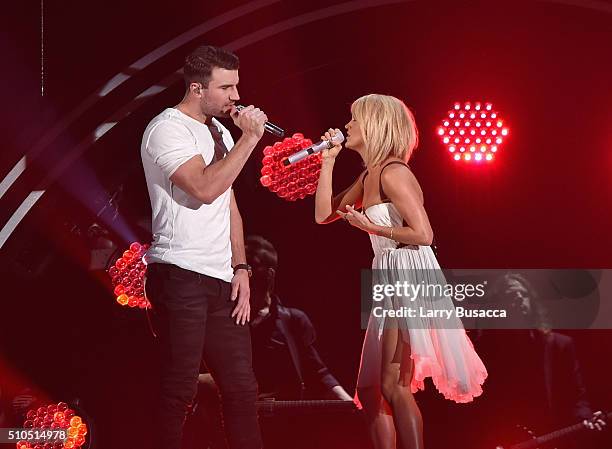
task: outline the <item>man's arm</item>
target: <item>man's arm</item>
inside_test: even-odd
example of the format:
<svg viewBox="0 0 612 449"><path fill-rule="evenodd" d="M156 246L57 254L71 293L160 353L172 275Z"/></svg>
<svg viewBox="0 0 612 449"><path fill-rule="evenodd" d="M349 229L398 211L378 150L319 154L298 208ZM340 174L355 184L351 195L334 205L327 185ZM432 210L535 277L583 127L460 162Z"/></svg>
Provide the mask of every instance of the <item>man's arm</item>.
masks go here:
<svg viewBox="0 0 612 449"><path fill-rule="evenodd" d="M244 241L243 224L233 190L232 189L230 200L230 236L232 255L232 266L236 266L238 264L246 264L246 257Z"/></svg>
<svg viewBox="0 0 612 449"><path fill-rule="evenodd" d="M316 339L316 333L313 325L308 317L304 312L297 309L291 309L292 320L295 320L300 333L298 337L299 340L303 363L304 376L307 383L315 382L329 391L329 395L337 399L351 401L352 397L348 394L332 374L329 369L322 360L318 352L314 346Z"/></svg>
<svg viewBox="0 0 612 449"><path fill-rule="evenodd" d="M233 122L244 132L226 157L210 165L206 165L201 155L195 156L180 166L172 175L170 179L173 183L193 197L206 204L210 204L231 186L239 174L254 148L261 138L264 130L264 124L267 120L267 116L260 110L250 106L238 112L236 111L232 113Z"/></svg>
<svg viewBox="0 0 612 449"><path fill-rule="evenodd" d="M236 271L231 281L232 287L231 299L234 301L238 299L237 304L233 311L231 316L236 318L236 324L244 324L250 320L250 292L248 271L241 269ZM246 263L246 258L244 242L243 227L241 216L237 206L233 190L232 189L230 199L230 237L232 253L232 266L241 263Z"/></svg>

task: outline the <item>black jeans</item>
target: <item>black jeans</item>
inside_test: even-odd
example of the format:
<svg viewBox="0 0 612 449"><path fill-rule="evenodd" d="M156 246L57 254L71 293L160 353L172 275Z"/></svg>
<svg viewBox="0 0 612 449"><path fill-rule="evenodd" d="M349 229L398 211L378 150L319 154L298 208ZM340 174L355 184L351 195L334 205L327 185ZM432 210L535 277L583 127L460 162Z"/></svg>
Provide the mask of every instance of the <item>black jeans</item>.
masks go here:
<svg viewBox="0 0 612 449"><path fill-rule="evenodd" d="M235 303L230 300L231 285L224 281L172 265L155 263L148 265L146 287L147 295L153 306L155 325L161 345L161 383L157 427L159 449L180 449L184 422L197 391L197 381L202 356L220 390L225 428L230 449L260 449L262 445L256 411L257 385L252 366L250 331L248 325L237 325L230 315Z"/></svg>

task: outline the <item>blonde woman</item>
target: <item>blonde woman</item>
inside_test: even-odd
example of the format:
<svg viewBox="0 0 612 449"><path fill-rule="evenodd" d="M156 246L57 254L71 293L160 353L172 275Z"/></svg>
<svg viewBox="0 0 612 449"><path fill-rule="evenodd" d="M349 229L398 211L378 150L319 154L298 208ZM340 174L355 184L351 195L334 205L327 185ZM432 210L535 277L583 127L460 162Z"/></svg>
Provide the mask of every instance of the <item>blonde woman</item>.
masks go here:
<svg viewBox="0 0 612 449"><path fill-rule="evenodd" d="M351 120L345 127L347 131L346 147L355 151L362 157L366 170L345 190L334 197L332 190L332 174L336 158L342 148L338 145L323 152L323 162L315 200L315 220L323 225L341 219L369 234L374 252L373 268L382 271L388 284L402 279L415 283L439 280L439 266L431 247L433 233L423 203L423 194L418 182L407 163L418 142L418 134L413 115L401 100L390 96L372 94L357 99L351 106ZM424 388L424 378L431 377L436 388L448 399L458 402L468 402L483 392L481 386L488 374L458 319L442 322L445 318L387 318L370 315L363 348L357 384L356 400L364 409L371 437L376 449L423 449L422 418L412 393ZM436 298L417 297L417 303L434 308L453 309L450 297L443 296ZM387 307L398 308L411 302L406 297L394 296L386 302ZM329 140L338 130L330 130L321 138Z"/></svg>

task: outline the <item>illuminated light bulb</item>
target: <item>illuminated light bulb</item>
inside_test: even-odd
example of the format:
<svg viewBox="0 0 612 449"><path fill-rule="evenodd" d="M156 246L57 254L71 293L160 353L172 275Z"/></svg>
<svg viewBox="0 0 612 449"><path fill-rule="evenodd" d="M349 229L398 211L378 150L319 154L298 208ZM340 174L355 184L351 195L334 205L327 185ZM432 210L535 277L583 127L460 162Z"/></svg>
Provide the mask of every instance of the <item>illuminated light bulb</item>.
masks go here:
<svg viewBox="0 0 612 449"><path fill-rule="evenodd" d="M443 128L439 128L438 130L438 134L440 135L444 135L445 132Z"/></svg>
<svg viewBox="0 0 612 449"><path fill-rule="evenodd" d="M460 160L460 156L459 154L455 154L454 156L454 160Z"/></svg>
<svg viewBox="0 0 612 449"><path fill-rule="evenodd" d="M479 144L480 142L481 144L481 140L482 139L479 138L475 139L475 142Z"/></svg>
<svg viewBox="0 0 612 449"><path fill-rule="evenodd" d="M476 131L472 129L470 132L471 135L475 135L476 133Z"/></svg>
<svg viewBox="0 0 612 449"><path fill-rule="evenodd" d="M502 126L502 122L500 121L497 122L497 127L501 128Z"/></svg>
<svg viewBox="0 0 612 449"><path fill-rule="evenodd" d="M476 154L475 157L476 160L479 161L482 159L482 155L480 154Z"/></svg>
<svg viewBox="0 0 612 449"><path fill-rule="evenodd" d="M454 141L455 143L459 143L460 141L460 139L459 138L455 138Z"/></svg>
<svg viewBox="0 0 612 449"><path fill-rule="evenodd" d="M482 136L486 135L486 131L484 130L482 130L481 133Z"/></svg>
<svg viewBox="0 0 612 449"><path fill-rule="evenodd" d="M498 144L498 145L502 143L502 138L499 138L499 136L496 140L496 144Z"/></svg>
<svg viewBox="0 0 612 449"><path fill-rule="evenodd" d="M121 305L124 306L129 303L129 298L127 294L123 293L116 298L117 302Z"/></svg>
<svg viewBox="0 0 612 449"><path fill-rule="evenodd" d="M460 135L464 135L465 134L465 130L461 129L459 132Z"/></svg>
<svg viewBox="0 0 612 449"><path fill-rule="evenodd" d="M449 133L449 135L454 135L455 133L455 131L454 130L450 130Z"/></svg>
<svg viewBox="0 0 612 449"><path fill-rule="evenodd" d="M476 114L472 113L471 115L470 113L470 118L473 119L477 118L476 117Z"/></svg>
<svg viewBox="0 0 612 449"><path fill-rule="evenodd" d="M475 125L476 127L480 127L481 126L481 122L477 121Z"/></svg>
<svg viewBox="0 0 612 449"><path fill-rule="evenodd" d="M454 118L455 115L454 112L450 112L449 115L450 118Z"/></svg>
<svg viewBox="0 0 612 449"><path fill-rule="evenodd" d="M466 111L471 109L471 105L468 101L467 104L466 102L464 108Z"/></svg>
<svg viewBox="0 0 612 449"><path fill-rule="evenodd" d="M465 112L464 114L463 112L459 114L459 117L463 119L465 116Z"/></svg>
<svg viewBox="0 0 612 449"><path fill-rule="evenodd" d="M468 138L467 137L464 141L464 143L469 144L470 143L470 139Z"/></svg>
<svg viewBox="0 0 612 449"><path fill-rule="evenodd" d="M456 148L454 146L450 146L449 149L450 152L455 152Z"/></svg>
<svg viewBox="0 0 612 449"><path fill-rule="evenodd" d="M480 103L476 103L475 106L475 110L479 110L481 109L481 105Z"/></svg>
<svg viewBox="0 0 612 449"><path fill-rule="evenodd" d="M455 121L454 124L455 127L459 127L460 126L460 122L459 121Z"/></svg>
<svg viewBox="0 0 612 449"><path fill-rule="evenodd" d="M471 160L471 154L467 153L464 155L464 159L467 160Z"/></svg>
<svg viewBox="0 0 612 449"><path fill-rule="evenodd" d="M492 130L491 133L491 134L495 136L496 134L497 136L497 131L496 130Z"/></svg>
<svg viewBox="0 0 612 449"><path fill-rule="evenodd" d="M470 126L470 122L468 121L467 120L464 124L464 126L469 127Z"/></svg>
<svg viewBox="0 0 612 449"><path fill-rule="evenodd" d="M465 148L463 147L461 147L460 150L460 152L465 152Z"/></svg>
<svg viewBox="0 0 612 449"><path fill-rule="evenodd" d="M486 124L487 127L491 127L491 122L489 121L487 121Z"/></svg>
<svg viewBox="0 0 612 449"><path fill-rule="evenodd" d="M454 105L455 110L459 110L460 108L460 103L456 102Z"/></svg>
<svg viewBox="0 0 612 449"><path fill-rule="evenodd" d="M508 134L508 130L509 129L506 128L502 129L501 133L503 136L507 136Z"/></svg>
<svg viewBox="0 0 612 449"><path fill-rule="evenodd" d="M73 416L70 420L70 426L74 427L78 427L81 423L82 425L82 419L78 416Z"/></svg>
<svg viewBox="0 0 612 449"><path fill-rule="evenodd" d="M486 109L486 110L490 111L492 109L492 105L489 103L487 103L485 107Z"/></svg>
<svg viewBox="0 0 612 449"><path fill-rule="evenodd" d="M491 152L495 153L497 150L497 145L496 147L495 145L491 147Z"/></svg>
<svg viewBox="0 0 612 449"><path fill-rule="evenodd" d="M134 258L135 257L135 253L130 250L125 250L122 257L127 260L130 260Z"/></svg>
<svg viewBox="0 0 612 449"><path fill-rule="evenodd" d="M470 152L474 152L476 151L476 147L475 146L471 146L470 148Z"/></svg>
<svg viewBox="0 0 612 449"><path fill-rule="evenodd" d="M483 152L487 151L486 150L486 145L485 147L484 145L480 147L480 151Z"/></svg>
<svg viewBox="0 0 612 449"><path fill-rule="evenodd" d="M491 161L493 159L493 155L491 154L486 154L485 158L486 158L487 161Z"/></svg>
<svg viewBox="0 0 612 449"><path fill-rule="evenodd" d="M449 137L444 137L443 141L445 144L449 143L450 140Z"/></svg>
<svg viewBox="0 0 612 449"><path fill-rule="evenodd" d="M485 144L491 144L491 139L489 138L487 138L485 142L487 143Z"/></svg>

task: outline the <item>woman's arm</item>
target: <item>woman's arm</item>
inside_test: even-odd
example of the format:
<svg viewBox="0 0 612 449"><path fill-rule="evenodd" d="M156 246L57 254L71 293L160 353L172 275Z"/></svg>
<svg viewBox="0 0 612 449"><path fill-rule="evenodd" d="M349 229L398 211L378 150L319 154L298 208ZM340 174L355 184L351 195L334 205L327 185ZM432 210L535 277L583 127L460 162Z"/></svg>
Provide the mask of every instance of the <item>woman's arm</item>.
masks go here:
<svg viewBox="0 0 612 449"><path fill-rule="evenodd" d="M433 238L433 232L423 204L422 194L417 179L408 167L398 164L393 164L384 169L381 175L383 190L402 216L406 225L402 227L386 227L378 226L374 230L376 234L389 237L393 229L392 239L400 243L426 246L431 245Z"/></svg>
<svg viewBox="0 0 612 449"><path fill-rule="evenodd" d="M416 179L410 170L405 166L394 164L384 169L381 175L381 181L385 193L401 214L406 224L402 227L394 227L382 226L374 224L362 213L347 205L347 213L342 215L350 224L367 232L386 237L404 244L426 246L431 245L433 238L433 232L424 208L420 188Z"/></svg>
<svg viewBox="0 0 612 449"><path fill-rule="evenodd" d="M336 145L332 149L322 151L322 166L315 196L315 219L318 224L326 224L335 221L341 217L336 213L337 210L346 211L346 205L354 205L360 208L363 195L363 185L362 183L365 172L358 178L354 181L352 185L339 194L334 197L332 186L332 175L336 157L342 148L341 145ZM330 130L321 138L325 140L330 140L336 131Z"/></svg>

